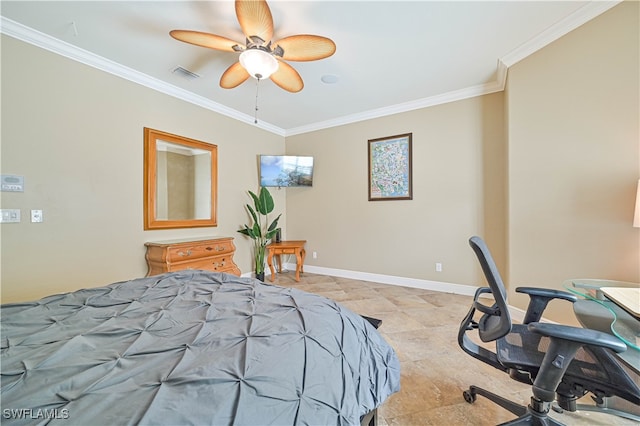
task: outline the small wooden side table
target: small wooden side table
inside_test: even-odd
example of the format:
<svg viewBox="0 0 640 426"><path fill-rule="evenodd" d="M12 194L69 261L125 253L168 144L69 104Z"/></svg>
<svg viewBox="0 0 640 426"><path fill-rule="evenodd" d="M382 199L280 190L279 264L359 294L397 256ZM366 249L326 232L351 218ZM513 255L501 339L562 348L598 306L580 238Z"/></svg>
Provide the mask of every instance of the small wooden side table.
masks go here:
<svg viewBox="0 0 640 426"><path fill-rule="evenodd" d="M291 241L284 241L272 243L266 246L268 253L267 262L271 272L271 281L275 281L275 272L272 261L274 256L277 256L278 270L282 271L281 254L294 254L296 257L296 281L300 281L300 272L303 272L303 266L306 253L304 247L306 240L293 240Z"/></svg>

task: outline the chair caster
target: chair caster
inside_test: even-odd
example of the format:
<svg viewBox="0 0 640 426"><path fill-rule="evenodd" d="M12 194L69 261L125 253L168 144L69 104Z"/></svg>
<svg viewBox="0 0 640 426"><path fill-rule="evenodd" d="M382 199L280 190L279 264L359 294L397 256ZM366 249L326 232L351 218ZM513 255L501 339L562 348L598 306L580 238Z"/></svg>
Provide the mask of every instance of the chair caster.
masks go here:
<svg viewBox="0 0 640 426"><path fill-rule="evenodd" d="M466 402L470 404L474 403L476 401L477 397L477 395L469 390L465 390L463 393L463 396Z"/></svg>

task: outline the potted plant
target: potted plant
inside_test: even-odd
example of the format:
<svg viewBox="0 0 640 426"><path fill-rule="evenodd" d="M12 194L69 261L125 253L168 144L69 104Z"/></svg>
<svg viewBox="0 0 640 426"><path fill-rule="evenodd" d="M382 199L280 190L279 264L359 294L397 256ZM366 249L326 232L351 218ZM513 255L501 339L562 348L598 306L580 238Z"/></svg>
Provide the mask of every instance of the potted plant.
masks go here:
<svg viewBox="0 0 640 426"><path fill-rule="evenodd" d="M254 257L256 278L262 281L264 280L264 266L266 246L278 231L277 226L281 213L269 224L268 215L274 210L274 202L270 193L266 187L261 187L258 195L249 190L249 193L252 198L254 203L254 208L249 204L245 205L253 220L253 224L249 226L245 224L243 228L237 231L254 240Z"/></svg>

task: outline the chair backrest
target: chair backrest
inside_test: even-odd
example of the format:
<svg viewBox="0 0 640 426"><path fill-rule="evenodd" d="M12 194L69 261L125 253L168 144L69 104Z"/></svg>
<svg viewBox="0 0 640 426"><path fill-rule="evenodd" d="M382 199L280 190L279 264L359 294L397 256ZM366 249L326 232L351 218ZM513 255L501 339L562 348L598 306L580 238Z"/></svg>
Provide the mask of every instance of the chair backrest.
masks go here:
<svg viewBox="0 0 640 426"><path fill-rule="evenodd" d="M495 302L490 308L476 301L475 308L484 314L479 321L478 334L481 340L485 342L492 341L504 336L511 331L512 325L507 303L507 296L505 287L497 267L485 242L479 236L474 236L469 239L469 243L476 255L482 268Z"/></svg>

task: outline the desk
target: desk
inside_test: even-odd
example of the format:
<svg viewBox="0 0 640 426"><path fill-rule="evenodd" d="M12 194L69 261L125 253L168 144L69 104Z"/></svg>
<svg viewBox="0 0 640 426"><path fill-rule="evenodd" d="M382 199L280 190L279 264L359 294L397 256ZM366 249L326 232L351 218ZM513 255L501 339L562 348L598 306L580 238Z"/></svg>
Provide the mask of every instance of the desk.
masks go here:
<svg viewBox="0 0 640 426"><path fill-rule="evenodd" d="M564 282L564 287L571 292L586 297L575 302L573 306L576 317L583 327L600 331L615 335L627 344L627 350L616 355L635 371L640 372L640 321L615 303L605 297L600 288L605 287L638 287L640 284L607 280L575 279Z"/></svg>
<svg viewBox="0 0 640 426"><path fill-rule="evenodd" d="M627 351L615 354L621 363L631 368L629 374L640 374L640 321L614 302L607 299L601 289L603 287L639 287L640 284L608 280L581 279L567 280L563 285L569 292L585 297L576 301L573 306L576 317L583 327L604 332L615 335L627 344ZM613 411L620 410L635 416L640 416L640 407L619 397L605 398L602 407ZM585 409L584 405L578 409Z"/></svg>
<svg viewBox="0 0 640 426"><path fill-rule="evenodd" d="M281 254L294 254L296 257L296 281L300 280L299 272L303 272L303 266L306 253L304 247L306 240L294 240L290 241L275 242L266 246L268 253L267 262L271 272L271 281L275 281L275 272L272 261L273 257L277 255L278 271L282 271Z"/></svg>

